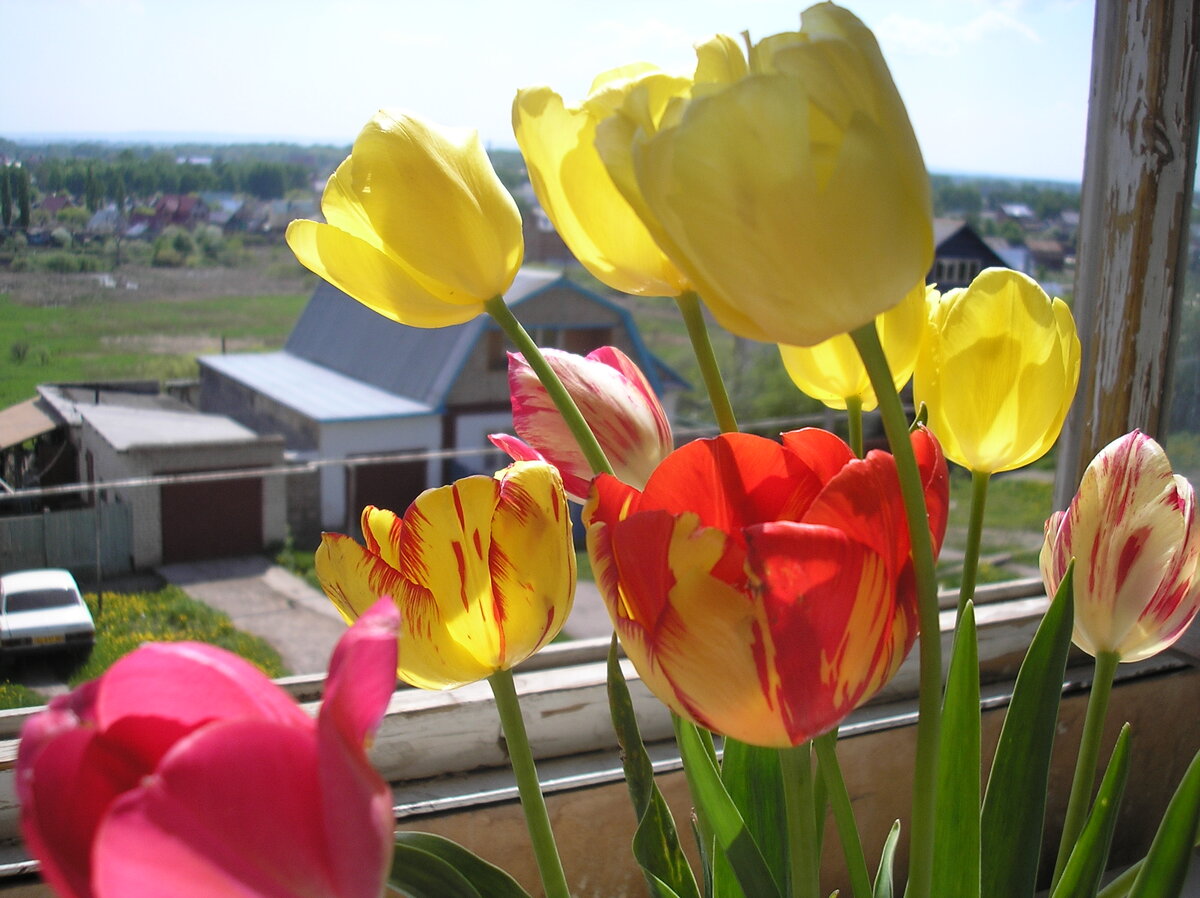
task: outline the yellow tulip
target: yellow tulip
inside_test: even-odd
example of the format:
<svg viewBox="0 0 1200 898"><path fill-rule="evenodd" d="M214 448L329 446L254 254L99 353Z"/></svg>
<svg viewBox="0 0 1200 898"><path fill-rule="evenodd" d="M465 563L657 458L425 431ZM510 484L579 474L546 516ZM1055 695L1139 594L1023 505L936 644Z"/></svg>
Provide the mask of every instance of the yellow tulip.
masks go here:
<svg viewBox="0 0 1200 898"><path fill-rule="evenodd" d="M686 280L655 242L640 219L612 182L594 145L597 122L614 112L629 92L637 90L664 97L689 90L691 81L671 76L647 65L630 65L597 76L585 101L567 107L561 96L545 86L520 90L513 104L513 130L525 160L530 179L542 207L575 257L598 279L613 289L636 295L677 296L687 288Z"/></svg>
<svg viewBox="0 0 1200 898"><path fill-rule="evenodd" d="M524 251L520 215L512 198L496 176L475 132L443 129L402 112L382 110L361 131L350 154L329 180L321 202L327 224L304 220L292 221L287 230L287 242L303 265L375 311L406 325L431 328L463 323L484 311L484 303L506 292L521 265Z"/></svg>
<svg viewBox="0 0 1200 898"><path fill-rule="evenodd" d="M834 409L847 409L847 399L858 399L864 412L872 410L879 404L853 340L844 333L812 347L779 346L785 369L796 386L807 395ZM896 390L900 391L912 375L925 327L927 290L933 290L922 283L911 289L903 301L877 318L876 327L892 373Z"/></svg>
<svg viewBox="0 0 1200 898"><path fill-rule="evenodd" d="M557 636L572 607L576 568L567 503L559 472L547 463L521 461L489 477L476 475L420 494L403 516L368 505L361 518L366 547L341 534L324 534L315 559L316 572L324 590L348 623L368 610L380 596L389 595L401 610L398 676L421 688L445 689L480 680L520 663Z"/></svg>
<svg viewBox="0 0 1200 898"><path fill-rule="evenodd" d="M914 374L914 398L928 407L928 426L940 440L947 458L975 472L989 474L1024 467L1044 455L1056 442L1079 381L1080 346L1071 312L1062 299L1051 299L1033 279L1013 270L993 268L981 272L967 288L932 295L926 334Z"/></svg>
<svg viewBox="0 0 1200 898"><path fill-rule="evenodd" d="M704 46L693 92L656 107L637 91L630 92L618 112L597 126L597 148L615 183L663 249L696 288L720 324L737 335L807 347L865 324L898 303L927 272L934 256L929 181L908 117L872 34L856 17L832 4L820 4L802 14L802 31L769 37L752 47L749 60L734 61L735 43L727 39Z"/></svg>

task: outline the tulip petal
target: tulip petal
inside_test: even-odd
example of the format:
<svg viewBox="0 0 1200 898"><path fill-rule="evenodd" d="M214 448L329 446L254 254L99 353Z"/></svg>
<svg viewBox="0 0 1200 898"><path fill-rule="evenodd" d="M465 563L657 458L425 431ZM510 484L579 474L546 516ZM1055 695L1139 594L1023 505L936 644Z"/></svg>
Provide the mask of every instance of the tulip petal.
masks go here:
<svg viewBox="0 0 1200 898"><path fill-rule="evenodd" d="M398 110L381 110L356 138L352 152L351 189L383 243L402 252L407 264L427 279L445 285L444 301L471 306L505 293L519 269L523 253L521 222L514 200L497 177L474 131L436 127Z"/></svg>
<svg viewBox="0 0 1200 898"><path fill-rule="evenodd" d="M377 871L362 871L365 888L347 889L331 880L318 779L317 745L311 731L264 721L238 720L217 722L179 743L142 787L127 792L116 801L96 836L95 875L98 896L198 898L213 896L359 896L377 898L380 879ZM343 820L341 825L358 829L365 821Z"/></svg>
<svg viewBox="0 0 1200 898"><path fill-rule="evenodd" d="M93 835L113 799L139 782L145 769L130 762L118 748L108 743L92 728L79 728L62 733L42 747L34 760L22 758L19 765L19 781L25 782L21 792L21 823L22 835L31 854L41 860L42 874L59 895L69 898L93 896L91 881Z"/></svg>
<svg viewBox="0 0 1200 898"><path fill-rule="evenodd" d="M695 512L704 525L735 534L750 524L779 519L797 519L820 491L821 485L816 475L799 461L798 457L773 441L747 434L733 433L710 439L693 441L672 453L658 466L648 482L639 502L640 510L659 509L674 513ZM697 484L706 484L708 489L698 490Z"/></svg>
<svg viewBox="0 0 1200 898"><path fill-rule="evenodd" d="M433 328L465 323L483 312L483 300L465 296L452 303L447 297L432 294L403 267L391 257L355 236L329 225L305 220L295 220L288 225L287 243L301 263L330 283L383 316L412 327Z"/></svg>
<svg viewBox="0 0 1200 898"><path fill-rule="evenodd" d="M570 612L575 588L576 565L566 498L556 469L544 463L516 463L503 473L491 529L491 541L487 562L491 577L491 593L496 624L502 639L496 669L506 669L531 655L557 635Z"/></svg>
<svg viewBox="0 0 1200 898"><path fill-rule="evenodd" d="M603 593L626 651L650 689L673 709L699 724L762 746L791 744L781 726L760 654L766 623L739 586L743 580L741 553L727 535L718 530L701 526L695 514L672 516L658 511L637 514L612 530L607 551L602 526L595 540L589 539L589 549L601 568L614 564L618 570L620 596ZM610 577L598 577L598 583L613 582Z"/></svg>
<svg viewBox="0 0 1200 898"><path fill-rule="evenodd" d="M444 689L476 681L494 672L478 660L473 653L446 636L447 627L442 607L428 589L407 579L398 571L345 535L326 533L315 557L315 568L324 590L346 621L352 623L369 610L381 596L390 596L400 609L403 651L399 658L398 674L407 682L423 688Z"/></svg>
<svg viewBox="0 0 1200 898"><path fill-rule="evenodd" d="M908 596L908 613L898 613L895 581L888 571L885 559L836 529L783 522L749 529L747 559L756 594L763 605L763 618L770 623L767 664L772 671L780 708L792 744L798 744L830 729L892 677L916 638L916 597Z"/></svg>
<svg viewBox="0 0 1200 898"><path fill-rule="evenodd" d="M682 277L658 247L635 212L616 189L594 147L597 114L587 107L566 107L560 96L544 86L519 91L513 105L513 129L540 204L575 257L598 279L611 288L635 295L674 296L683 291ZM611 82L605 86L610 90L617 89Z"/></svg>
<svg viewBox="0 0 1200 898"><path fill-rule="evenodd" d="M333 878L339 883L353 882L367 871L375 871L374 882L384 881L390 860L391 831L394 824L390 789L363 754L364 744L379 725L395 689L399 616L397 607L386 597L380 600L340 639L331 660L318 722L321 791L324 807L325 832ZM366 822L376 821L374 828L346 827L346 821Z"/></svg>
<svg viewBox="0 0 1200 898"><path fill-rule="evenodd" d="M851 118L831 162L818 166L820 147L814 148L809 93L799 77L759 75L691 101L679 124L633 145L636 176L646 202L676 248L671 256L697 287L719 323L740 336L807 347L864 324L897 303L925 275L933 255L927 196L911 189L912 173L895 154L890 134L862 114Z"/></svg>

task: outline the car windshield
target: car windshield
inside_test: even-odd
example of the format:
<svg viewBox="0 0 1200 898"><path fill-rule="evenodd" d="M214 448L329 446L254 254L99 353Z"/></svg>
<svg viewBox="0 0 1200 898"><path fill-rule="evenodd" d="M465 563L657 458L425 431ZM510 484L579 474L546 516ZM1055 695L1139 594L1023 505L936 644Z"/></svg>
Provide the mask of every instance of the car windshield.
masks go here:
<svg viewBox="0 0 1200 898"><path fill-rule="evenodd" d="M5 598L5 613L12 613L50 609L70 606L76 604L76 600L72 591L64 588L48 588L10 593Z"/></svg>

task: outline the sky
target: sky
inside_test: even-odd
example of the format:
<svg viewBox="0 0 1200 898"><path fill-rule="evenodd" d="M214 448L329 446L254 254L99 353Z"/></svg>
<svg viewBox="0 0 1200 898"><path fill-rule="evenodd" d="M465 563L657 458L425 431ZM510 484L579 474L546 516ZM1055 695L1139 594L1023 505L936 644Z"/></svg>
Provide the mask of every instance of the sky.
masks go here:
<svg viewBox="0 0 1200 898"><path fill-rule="evenodd" d="M596 73L639 60L684 73L694 66L693 44L715 33L749 33L753 39L796 28L803 5L770 0L373 0L205 0L199 3L156 0L0 0L6 85L0 93L0 137L73 136L101 139L145 135L348 144L379 107L399 107L444 125L477 128L487 146L512 148L511 103L517 88L549 84L570 103L583 97ZM1094 4L1088 0L849 0L844 4L874 30L906 104L930 171L1080 181L1082 173Z"/></svg>

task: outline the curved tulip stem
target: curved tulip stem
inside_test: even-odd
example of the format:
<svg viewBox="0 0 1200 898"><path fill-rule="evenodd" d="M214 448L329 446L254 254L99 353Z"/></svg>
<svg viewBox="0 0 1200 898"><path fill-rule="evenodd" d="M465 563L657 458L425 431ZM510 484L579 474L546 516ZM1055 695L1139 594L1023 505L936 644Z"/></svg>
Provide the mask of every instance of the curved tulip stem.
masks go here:
<svg viewBox="0 0 1200 898"><path fill-rule="evenodd" d="M1117 666L1120 658L1115 652L1101 652L1096 656L1094 672L1072 784L1067 806L1051 888L1057 885L1084 824L1090 802L1105 717Z"/></svg>
<svg viewBox="0 0 1200 898"><path fill-rule="evenodd" d="M851 448L857 458L863 458L865 454L864 447L863 422L863 409L861 397L857 396L845 398L847 414L848 441Z"/></svg>
<svg viewBox="0 0 1200 898"><path fill-rule="evenodd" d="M555 841L533 758L511 671L501 669L487 679L493 692L518 790L546 898L570 898L570 893Z"/></svg>
<svg viewBox="0 0 1200 898"><path fill-rule="evenodd" d="M826 788L841 842L850 879L852 894L858 898L870 898L872 891L871 879L854 816L851 800L842 773L836 750L837 730L813 739L813 746L817 755L819 769Z"/></svg>
<svg viewBox="0 0 1200 898"><path fill-rule="evenodd" d="M792 748L781 750L779 755L785 789L784 800L788 832L789 883L786 893L790 898L818 898L820 891L818 841L816 827L814 782L811 757L811 743L806 743Z"/></svg>
<svg viewBox="0 0 1200 898"><path fill-rule="evenodd" d="M738 426L735 414L717 364L715 355L704 319L699 296L694 291L688 291L675 298L685 324L706 387L717 424L722 433L738 432Z"/></svg>
<svg viewBox="0 0 1200 898"><path fill-rule="evenodd" d="M920 631L919 640L919 711L911 825L908 890L905 898L928 898L931 889L936 796L936 772L941 722L941 647L937 593L932 542L920 476L910 439L907 421L873 322L850 332L878 397L880 413L897 468L909 531L917 592Z"/></svg>
<svg viewBox="0 0 1200 898"><path fill-rule="evenodd" d="M972 471L972 493L967 537L961 579L956 621L960 620L965 609L967 602L973 599L977 578L982 536L982 531L988 488L991 476L990 472Z"/></svg>
<svg viewBox="0 0 1200 898"><path fill-rule="evenodd" d="M539 348L512 313L501 296L497 296L485 303L485 309L492 317L522 354L541 382L573 435L594 473L613 473L613 470L587 422L575 402L545 359Z"/></svg>

